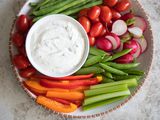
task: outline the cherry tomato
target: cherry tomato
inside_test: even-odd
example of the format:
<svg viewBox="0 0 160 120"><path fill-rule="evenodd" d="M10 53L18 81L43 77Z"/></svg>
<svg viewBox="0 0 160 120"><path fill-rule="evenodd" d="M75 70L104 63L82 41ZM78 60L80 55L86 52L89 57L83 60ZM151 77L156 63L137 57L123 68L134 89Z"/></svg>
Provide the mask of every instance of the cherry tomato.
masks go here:
<svg viewBox="0 0 160 120"><path fill-rule="evenodd" d="M93 24L100 21L99 17L91 21L92 23Z"/></svg>
<svg viewBox="0 0 160 120"><path fill-rule="evenodd" d="M119 0L103 0L105 5L110 6L108 7L112 7L116 5L118 1Z"/></svg>
<svg viewBox="0 0 160 120"><path fill-rule="evenodd" d="M30 77L36 73L36 71L33 67L29 67L25 69L20 71L19 73L21 77L25 78L29 78Z"/></svg>
<svg viewBox="0 0 160 120"><path fill-rule="evenodd" d="M26 53L25 46L22 46L18 48L19 53L25 56L26 57L27 56Z"/></svg>
<svg viewBox="0 0 160 120"><path fill-rule="evenodd" d="M95 37L90 37L92 36L88 35L90 46L94 46L95 44Z"/></svg>
<svg viewBox="0 0 160 120"><path fill-rule="evenodd" d="M115 9L120 12L124 12L124 11L128 10L131 5L130 1L128 0L121 0L116 4Z"/></svg>
<svg viewBox="0 0 160 120"><path fill-rule="evenodd" d="M24 56L20 54L16 55L13 57L13 59L14 65L19 69L24 69L28 67L29 65L30 67L30 64L27 58Z"/></svg>
<svg viewBox="0 0 160 120"><path fill-rule="evenodd" d="M117 19L121 18L121 14L117 11L115 9L111 9L112 15L112 20L119 20Z"/></svg>
<svg viewBox="0 0 160 120"><path fill-rule="evenodd" d="M89 19L87 17L83 16L79 18L79 21L82 26L83 26L87 33L90 31L91 24Z"/></svg>
<svg viewBox="0 0 160 120"><path fill-rule="evenodd" d="M91 27L90 34L91 37L98 37L102 31L103 27L103 24L99 22L96 23Z"/></svg>
<svg viewBox="0 0 160 120"><path fill-rule="evenodd" d="M18 31L23 33L27 32L30 26L29 23L28 17L25 15L20 15L17 20L16 24Z"/></svg>
<svg viewBox="0 0 160 120"><path fill-rule="evenodd" d="M99 36L100 37L104 36L107 32L107 30L103 25L102 30Z"/></svg>
<svg viewBox="0 0 160 120"><path fill-rule="evenodd" d="M29 27L31 28L33 24L33 20L31 19L29 19Z"/></svg>
<svg viewBox="0 0 160 120"><path fill-rule="evenodd" d="M87 16L89 9L90 8L86 8L82 10L81 10L78 15L79 17L83 16Z"/></svg>
<svg viewBox="0 0 160 120"><path fill-rule="evenodd" d="M104 22L109 23L110 22L112 18L112 14L110 8L106 6L102 6L101 9L100 19Z"/></svg>
<svg viewBox="0 0 160 120"><path fill-rule="evenodd" d="M15 46L20 47L22 46L24 42L24 38L23 35L19 34L21 33L15 32L17 33L14 33L12 37L12 41Z"/></svg>
<svg viewBox="0 0 160 120"><path fill-rule="evenodd" d="M91 8L88 12L88 17L92 20L94 20L98 18L100 14L101 9L99 8L101 7L95 6L91 7Z"/></svg>

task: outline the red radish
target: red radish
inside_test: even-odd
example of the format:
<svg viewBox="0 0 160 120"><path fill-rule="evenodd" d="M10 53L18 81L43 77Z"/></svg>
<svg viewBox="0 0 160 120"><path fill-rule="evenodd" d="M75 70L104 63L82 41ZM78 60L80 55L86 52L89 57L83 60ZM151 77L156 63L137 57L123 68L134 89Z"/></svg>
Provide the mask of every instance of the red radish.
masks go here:
<svg viewBox="0 0 160 120"><path fill-rule="evenodd" d="M125 43L121 42L120 47L116 50L114 51L117 52L121 52L123 49L124 44Z"/></svg>
<svg viewBox="0 0 160 120"><path fill-rule="evenodd" d="M97 48L101 49L105 51L111 51L113 47L111 42L107 39L103 37L100 38L99 37L96 41L96 44Z"/></svg>
<svg viewBox="0 0 160 120"><path fill-rule="evenodd" d="M137 42L134 40L130 40L132 41L129 41L125 43L124 44L124 49L131 49L133 50L129 53L132 54L133 54L137 52L138 48L139 47Z"/></svg>
<svg viewBox="0 0 160 120"><path fill-rule="evenodd" d="M135 58L138 58L141 54L142 53L142 49L138 42L137 41L138 48L135 54L133 54L131 55Z"/></svg>
<svg viewBox="0 0 160 120"><path fill-rule="evenodd" d="M145 31L147 28L147 23L145 19L141 17L137 16L133 18L135 19L135 24L132 26L138 27L142 29L142 31Z"/></svg>
<svg viewBox="0 0 160 120"><path fill-rule="evenodd" d="M143 33L142 29L138 27L130 27L132 28L128 28L128 30L135 38L139 38L142 37Z"/></svg>
<svg viewBox="0 0 160 120"><path fill-rule="evenodd" d="M114 22L112 26L112 33L116 34L116 35L120 36L126 33L127 31L127 24L122 20L118 20Z"/></svg>
<svg viewBox="0 0 160 120"><path fill-rule="evenodd" d="M145 38L141 38L137 39L133 39L136 41L140 44L142 51L141 50L142 54L147 48L147 42Z"/></svg>
<svg viewBox="0 0 160 120"><path fill-rule="evenodd" d="M127 21L129 19L133 19L134 18L134 14L132 14L131 12L129 13L124 14L121 18L122 20Z"/></svg>
<svg viewBox="0 0 160 120"><path fill-rule="evenodd" d="M117 11L115 9L111 9L112 15L112 20L119 20L117 19L121 18L121 14Z"/></svg>
<svg viewBox="0 0 160 120"><path fill-rule="evenodd" d="M105 38L106 38L111 42L113 46L113 50L115 50L120 47L120 42L121 42L119 37L113 33L110 33L106 35Z"/></svg>
<svg viewBox="0 0 160 120"><path fill-rule="evenodd" d="M124 64L133 62L134 59L132 55L131 54L127 54L115 60L115 62Z"/></svg>
<svg viewBox="0 0 160 120"><path fill-rule="evenodd" d="M124 35L120 36L121 40L126 41L130 40L132 37L129 32L126 32Z"/></svg>

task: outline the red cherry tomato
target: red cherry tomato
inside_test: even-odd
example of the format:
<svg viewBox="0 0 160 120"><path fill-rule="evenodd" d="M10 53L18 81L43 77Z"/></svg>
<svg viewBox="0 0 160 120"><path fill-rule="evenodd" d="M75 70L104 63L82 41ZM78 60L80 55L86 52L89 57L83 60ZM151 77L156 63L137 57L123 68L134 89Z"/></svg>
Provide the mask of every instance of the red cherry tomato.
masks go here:
<svg viewBox="0 0 160 120"><path fill-rule="evenodd" d="M18 49L19 53L25 56L26 57L27 56L26 53L25 46L20 47Z"/></svg>
<svg viewBox="0 0 160 120"><path fill-rule="evenodd" d="M13 62L15 66L19 69L24 69L28 67L29 65L30 67L30 64L27 58L20 54L16 55L13 57Z"/></svg>
<svg viewBox="0 0 160 120"><path fill-rule="evenodd" d="M33 23L33 20L31 19L29 19L29 27L32 27Z"/></svg>
<svg viewBox="0 0 160 120"><path fill-rule="evenodd" d="M99 22L96 23L91 27L90 34L91 37L98 37L102 31L103 27L103 24Z"/></svg>
<svg viewBox="0 0 160 120"><path fill-rule="evenodd" d="M101 7L95 6L91 7L91 8L88 12L88 17L92 20L94 20L98 18L100 14L101 9L99 8Z"/></svg>
<svg viewBox="0 0 160 120"><path fill-rule="evenodd" d="M82 10L81 10L78 15L79 17L83 16L87 16L89 9L90 8L86 8Z"/></svg>
<svg viewBox="0 0 160 120"><path fill-rule="evenodd" d="M16 24L18 31L23 33L27 32L30 26L29 24L29 20L27 16L26 15L22 15L18 17Z"/></svg>
<svg viewBox="0 0 160 120"><path fill-rule="evenodd" d="M109 23L111 21L112 17L112 13L109 7L105 6L102 6L101 9L100 19L104 22Z"/></svg>
<svg viewBox="0 0 160 120"><path fill-rule="evenodd" d="M105 5L110 6L108 7L112 7L116 5L118 1L119 0L103 0Z"/></svg>
<svg viewBox="0 0 160 120"><path fill-rule="evenodd" d="M90 46L94 46L95 44L95 37L90 37L92 36L88 35Z"/></svg>
<svg viewBox="0 0 160 120"><path fill-rule="evenodd" d="M23 35L19 34L21 33L15 32L17 33L14 33L12 37L12 41L15 46L20 47L22 46L24 42L24 38Z"/></svg>
<svg viewBox="0 0 160 120"><path fill-rule="evenodd" d="M99 17L91 21L93 25L95 23L96 23L100 21Z"/></svg>
<svg viewBox="0 0 160 120"><path fill-rule="evenodd" d="M87 17L83 16L79 18L79 21L80 23L86 31L88 33L90 30L91 25L90 21Z"/></svg>
<svg viewBox="0 0 160 120"><path fill-rule="evenodd" d="M120 12L124 12L124 11L128 10L131 5L130 0L121 0L116 4L115 9Z"/></svg>
<svg viewBox="0 0 160 120"><path fill-rule="evenodd" d="M117 19L121 18L121 14L117 11L115 9L111 9L112 15L112 20L119 20Z"/></svg>
<svg viewBox="0 0 160 120"><path fill-rule="evenodd" d="M36 71L33 67L29 67L25 69L20 71L19 73L21 77L25 78L29 78L30 77L36 73Z"/></svg>
<svg viewBox="0 0 160 120"><path fill-rule="evenodd" d="M99 36L100 37L104 36L107 32L107 30L103 25L102 30Z"/></svg>

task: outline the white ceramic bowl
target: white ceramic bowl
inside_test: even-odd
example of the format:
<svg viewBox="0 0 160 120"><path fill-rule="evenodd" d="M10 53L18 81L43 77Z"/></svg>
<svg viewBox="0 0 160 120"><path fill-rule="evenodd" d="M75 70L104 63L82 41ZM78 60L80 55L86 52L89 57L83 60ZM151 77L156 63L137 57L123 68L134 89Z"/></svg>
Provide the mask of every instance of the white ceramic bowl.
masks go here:
<svg viewBox="0 0 160 120"><path fill-rule="evenodd" d="M89 42L87 34L81 24L77 21L71 17L65 15L59 14L53 14L55 15L50 15L43 18L38 21L32 26L27 35L26 42L25 47L26 45L26 50L29 60L34 67L35 68L41 73L47 76L54 77L63 77L68 76L73 74L81 68L85 62L88 56L89 52ZM65 23L70 23L76 28L83 38L82 40L85 40L83 41L84 45L84 52L82 57L78 64L72 69L66 72L60 71L62 72L56 72L52 71L49 69L47 70L45 69L33 59L32 51L31 50L31 46L33 46L33 41L32 34L36 33L34 32L40 29L39 26L41 26L47 23L51 23L55 21L56 22L61 21ZM46 27L48 27L47 25Z"/></svg>
<svg viewBox="0 0 160 120"><path fill-rule="evenodd" d="M145 31L144 35L148 43L148 47L144 54L139 57L138 60L141 64L139 68L144 71L145 71L146 75L138 82L138 86L136 88L132 89L131 90L131 96L126 99L116 102L112 104L103 106L89 111L82 111L80 107L76 112L66 114L53 111L54 114L57 114L63 117L72 118L93 118L107 114L120 108L125 104L127 104L130 99L136 96L134 95L138 92L147 78L148 74L149 74L152 63L153 55L154 51L153 40L153 36L150 23L147 15L144 10L142 6L139 2L138 0L132 0L132 7L135 14L143 17L146 19L148 26L147 30ZM25 79L21 78L19 75L17 68L12 64L13 68L14 71L20 84L29 96L35 100L36 96L25 87L22 83ZM28 13L30 10L29 3L39 1L37 0L28 0L25 4L20 11L18 15L23 14L28 14ZM9 46L9 50L11 59L14 54L16 54L16 50L10 39ZM13 22L13 26L11 30L11 35L14 31L15 33L15 22Z"/></svg>

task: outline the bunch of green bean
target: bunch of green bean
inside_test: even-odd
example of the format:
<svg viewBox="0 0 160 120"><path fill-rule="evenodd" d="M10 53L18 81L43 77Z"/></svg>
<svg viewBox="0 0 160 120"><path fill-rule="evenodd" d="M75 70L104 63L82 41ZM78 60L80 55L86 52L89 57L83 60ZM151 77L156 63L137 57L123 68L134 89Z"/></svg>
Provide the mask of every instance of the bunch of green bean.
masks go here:
<svg viewBox="0 0 160 120"><path fill-rule="evenodd" d="M102 4L103 2L103 0L43 0L38 3L30 3L30 5L33 9L31 13L32 14L34 18L33 21L35 22L40 19L47 15L55 14L60 13L58 14L72 15L77 13L81 10L85 8L88 8L93 6Z"/></svg>
<svg viewBox="0 0 160 120"><path fill-rule="evenodd" d="M96 75L99 74L101 74L103 76L103 80L102 83L105 83L117 81L125 79L129 79L134 78L137 80L139 80L144 74L144 72L139 70L135 70L135 68L139 66L141 64L136 62L132 63L124 64L120 64L113 62L116 59L127 54L131 51L131 49L127 49L112 55L112 56L110 55L106 52L102 50L92 47L90 49L90 53L88 58L84 65L80 70L75 73L78 74L88 74L92 73Z"/></svg>

